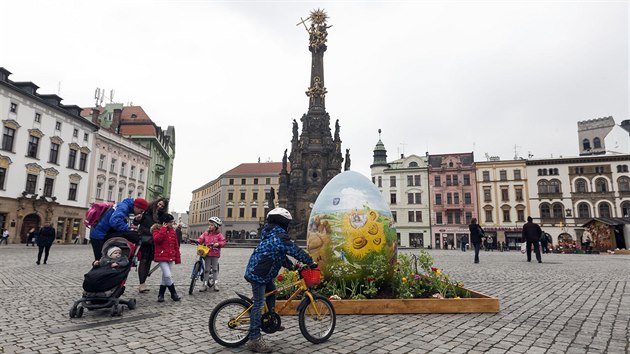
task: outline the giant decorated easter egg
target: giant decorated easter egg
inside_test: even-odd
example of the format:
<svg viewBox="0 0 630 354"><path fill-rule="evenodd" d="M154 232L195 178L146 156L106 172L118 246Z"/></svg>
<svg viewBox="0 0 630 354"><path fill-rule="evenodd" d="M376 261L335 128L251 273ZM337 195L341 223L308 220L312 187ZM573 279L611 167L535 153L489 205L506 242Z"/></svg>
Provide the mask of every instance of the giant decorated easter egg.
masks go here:
<svg viewBox="0 0 630 354"><path fill-rule="evenodd" d="M386 265L386 269L379 269L385 277L389 277L396 260L397 238L391 211L379 191L370 180L361 174L353 171L346 171L334 177L323 189L314 204L310 215L307 236L307 248L309 253L320 265L325 279L331 277L349 280L359 279L367 274L374 274L375 269L368 269L376 264Z"/></svg>

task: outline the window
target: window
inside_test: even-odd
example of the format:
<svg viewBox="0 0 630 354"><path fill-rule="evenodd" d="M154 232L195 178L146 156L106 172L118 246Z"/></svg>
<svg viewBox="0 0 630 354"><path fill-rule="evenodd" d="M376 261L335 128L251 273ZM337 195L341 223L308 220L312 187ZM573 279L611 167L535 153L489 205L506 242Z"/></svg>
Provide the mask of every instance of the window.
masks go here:
<svg viewBox="0 0 630 354"><path fill-rule="evenodd" d="M234 193L232 192L228 192L228 196L227 200L229 201L233 201L233 197Z"/></svg>
<svg viewBox="0 0 630 354"><path fill-rule="evenodd" d="M454 200L453 200L455 205L458 205L460 202L459 193L455 192L457 193L453 193L453 196Z"/></svg>
<svg viewBox="0 0 630 354"><path fill-rule="evenodd" d="M396 211L392 211L392 217L395 223L396 221L397 223L397 213Z"/></svg>
<svg viewBox="0 0 630 354"><path fill-rule="evenodd" d="M561 193L561 185L559 180L553 179L555 180L551 180L549 184L549 193Z"/></svg>
<svg viewBox="0 0 630 354"><path fill-rule="evenodd" d="M55 125L55 130L60 131L61 129L61 122L57 121Z"/></svg>
<svg viewBox="0 0 630 354"><path fill-rule="evenodd" d="M452 193L447 193L447 205L449 205L453 204L452 195Z"/></svg>
<svg viewBox="0 0 630 354"><path fill-rule="evenodd" d="M455 224L461 224L461 213L458 211L456 211L455 214Z"/></svg>
<svg viewBox="0 0 630 354"><path fill-rule="evenodd" d="M107 199L108 201L112 201L113 199L113 190L114 186L113 185L109 185L108 188L108 192Z"/></svg>
<svg viewBox="0 0 630 354"><path fill-rule="evenodd" d="M252 208L251 211L251 217L253 218L257 218L257 208Z"/></svg>
<svg viewBox="0 0 630 354"><path fill-rule="evenodd" d="M443 224L443 217L442 212L436 212L436 224Z"/></svg>
<svg viewBox="0 0 630 354"><path fill-rule="evenodd" d="M18 105L16 103L12 102L10 104L10 112L12 113L16 113L17 111L17 109Z"/></svg>
<svg viewBox="0 0 630 354"><path fill-rule="evenodd" d="M99 160L98 167L100 169L104 169L104 167L106 156L102 154L99 156Z"/></svg>
<svg viewBox="0 0 630 354"><path fill-rule="evenodd" d="M115 173L116 173L116 169L117 159L112 158L110 162L110 172Z"/></svg>
<svg viewBox="0 0 630 354"><path fill-rule="evenodd" d="M441 177L439 176L435 176L434 179L434 186L436 187L440 187L441 185Z"/></svg>
<svg viewBox="0 0 630 354"><path fill-rule="evenodd" d="M39 143L39 138L33 135L29 136L29 141L27 151L27 156L32 158L36 158L37 156L38 147Z"/></svg>
<svg viewBox="0 0 630 354"><path fill-rule="evenodd" d="M49 162L55 164L59 163L58 162L59 146L59 144L53 143L52 144L51 142L51 147L49 153Z"/></svg>
<svg viewBox="0 0 630 354"><path fill-rule="evenodd" d="M595 173L599 174L603 174L604 172L604 167L602 166L596 166L595 169Z"/></svg>
<svg viewBox="0 0 630 354"><path fill-rule="evenodd" d="M382 176L378 176L377 179L378 182L377 185L379 188L382 187Z"/></svg>
<svg viewBox="0 0 630 354"><path fill-rule="evenodd" d="M596 136L593 140L593 146L595 149L599 149L603 146L601 146L601 142L599 138L597 137Z"/></svg>
<svg viewBox="0 0 630 354"><path fill-rule="evenodd" d="M422 204L422 194L420 193L415 193L414 197L415 199L415 204Z"/></svg>
<svg viewBox="0 0 630 354"><path fill-rule="evenodd" d="M465 215L465 222L466 224L470 224L472 219L472 212L466 212Z"/></svg>
<svg viewBox="0 0 630 354"><path fill-rule="evenodd" d="M69 189L68 200L73 200L73 201L77 199L77 187L78 187L76 183L70 183Z"/></svg>
<svg viewBox="0 0 630 354"><path fill-rule="evenodd" d="M489 171L483 171L482 174L482 180L485 182L489 182L490 180L490 176Z"/></svg>
<svg viewBox="0 0 630 354"><path fill-rule="evenodd" d="M27 176L25 190L28 194L35 194L36 190L37 182L37 175L31 174L27 174Z"/></svg>
<svg viewBox="0 0 630 354"><path fill-rule="evenodd" d="M240 192L240 200L245 200L246 198L246 193L244 192Z"/></svg>
<svg viewBox="0 0 630 354"><path fill-rule="evenodd" d="M507 171L505 170L501 170L499 174L500 174L500 180L502 181L506 181L507 179Z"/></svg>
<svg viewBox="0 0 630 354"><path fill-rule="evenodd" d="M68 162L67 167L70 168L74 169L75 167L77 154L77 150L73 149L70 149L69 151Z"/></svg>
<svg viewBox="0 0 630 354"><path fill-rule="evenodd" d="M414 183L414 179L412 175L408 175L407 178L407 186L411 186L415 185L412 183Z"/></svg>
<svg viewBox="0 0 630 354"><path fill-rule="evenodd" d="M38 123L41 122L41 113L37 113L36 111L34 121Z"/></svg>
<svg viewBox="0 0 630 354"><path fill-rule="evenodd" d="M509 194L508 187L501 187L501 200L505 202L505 201L509 201Z"/></svg>
<svg viewBox="0 0 630 354"><path fill-rule="evenodd" d="M485 210L485 219L486 223L491 223L493 222L492 211L493 210Z"/></svg>
<svg viewBox="0 0 630 354"><path fill-rule="evenodd" d="M143 178L144 176L144 169L140 169L139 174L139 179L141 180L145 179Z"/></svg>
<svg viewBox="0 0 630 354"><path fill-rule="evenodd" d="M442 197L441 193L437 193L436 195L435 193L435 204L437 205L441 205L442 203Z"/></svg>
<svg viewBox="0 0 630 354"><path fill-rule="evenodd" d="M396 204L397 202L396 193L390 193L390 204Z"/></svg>
<svg viewBox="0 0 630 354"><path fill-rule="evenodd" d="M258 185L258 178L254 178L253 180L253 184L256 185Z"/></svg>
<svg viewBox="0 0 630 354"><path fill-rule="evenodd" d="M628 172L628 165L618 165L617 168L617 172Z"/></svg>
<svg viewBox="0 0 630 354"><path fill-rule="evenodd" d="M84 135L83 139L86 143L87 142L89 138L89 134L88 133L84 133Z"/></svg>
<svg viewBox="0 0 630 354"><path fill-rule="evenodd" d="M396 187L396 177L394 176L390 176L390 187Z"/></svg>
<svg viewBox="0 0 630 354"><path fill-rule="evenodd" d="M607 187L607 181L603 178L598 178L595 182L595 186L596 192L607 192L608 188Z"/></svg>
<svg viewBox="0 0 630 354"><path fill-rule="evenodd" d="M234 180L235 179L231 178L228 180L228 184L230 185L234 185Z"/></svg>
<svg viewBox="0 0 630 354"><path fill-rule="evenodd" d="M269 176L267 179L266 177L266 182L264 182L268 185L271 184L271 179Z"/></svg>
<svg viewBox="0 0 630 354"><path fill-rule="evenodd" d="M538 193L540 194L544 194L549 192L549 185L548 181L544 180L542 180L538 182Z"/></svg>
<svg viewBox="0 0 630 354"><path fill-rule="evenodd" d="M252 191L252 199L253 201L257 201L258 199L258 192L254 191L253 193Z"/></svg>
<svg viewBox="0 0 630 354"><path fill-rule="evenodd" d="M79 170L84 171L86 171L87 157L87 153L82 152L80 153L79 162Z"/></svg>
<svg viewBox="0 0 630 354"><path fill-rule="evenodd" d="M625 192L630 191L630 179L627 177L620 177L618 180L618 189L619 191L623 191Z"/></svg>
<svg viewBox="0 0 630 354"><path fill-rule="evenodd" d="M503 212L503 220L504 222L508 222L512 221L510 219L510 210L508 209L509 210L505 210L501 211Z"/></svg>
<svg viewBox="0 0 630 354"><path fill-rule="evenodd" d="M598 207L599 213L599 217L611 217L611 211L610 206L608 203L602 202Z"/></svg>
<svg viewBox="0 0 630 354"><path fill-rule="evenodd" d="M121 201L123 199L123 195L124 189L123 187L119 187L118 194L118 201Z"/></svg>
<svg viewBox="0 0 630 354"><path fill-rule="evenodd" d="M241 185L246 185L246 180L247 179L243 178L241 180Z"/></svg>
<svg viewBox="0 0 630 354"><path fill-rule="evenodd" d="M521 170L516 169L516 170L513 171L514 175L514 180L521 180Z"/></svg>
<svg viewBox="0 0 630 354"><path fill-rule="evenodd" d="M245 216L245 208L241 208L243 207L239 208L239 218L244 218Z"/></svg>
<svg viewBox="0 0 630 354"><path fill-rule="evenodd" d="M470 175L468 174L464 174L463 177L463 185L465 186L469 186L470 184Z"/></svg>
<svg viewBox="0 0 630 354"><path fill-rule="evenodd" d="M453 216L452 212L447 211L446 213L447 223L448 224L453 224Z"/></svg>
<svg viewBox="0 0 630 354"><path fill-rule="evenodd" d="M15 129L13 129L8 127L4 127L2 146L2 150L9 151L13 151L13 145L15 133Z"/></svg>
<svg viewBox="0 0 630 354"><path fill-rule="evenodd" d="M104 183L100 182L98 184L97 182L96 193L96 199L101 199L102 192L102 188L103 184Z"/></svg>
<svg viewBox="0 0 630 354"><path fill-rule="evenodd" d="M551 218L551 212L549 204L545 203L540 205L540 212L541 218Z"/></svg>
<svg viewBox="0 0 630 354"><path fill-rule="evenodd" d="M4 168L0 167L0 190L4 190L6 188L4 188L6 176L6 168Z"/></svg>
<svg viewBox="0 0 630 354"><path fill-rule="evenodd" d="M227 218L231 218L233 217L233 213L232 208L227 208Z"/></svg>
<svg viewBox="0 0 630 354"><path fill-rule="evenodd" d="M126 177L126 162L123 162L121 161L120 175L124 177L125 175Z"/></svg>
<svg viewBox="0 0 630 354"><path fill-rule="evenodd" d="M524 222L525 221L524 210L520 209L517 209L517 221L522 222Z"/></svg>
<svg viewBox="0 0 630 354"><path fill-rule="evenodd" d="M45 197L52 197L53 189L54 179L50 178L46 177L48 178L45 178L44 188L43 192Z"/></svg>
<svg viewBox="0 0 630 354"><path fill-rule="evenodd" d="M523 191L522 187L515 187L515 197L516 201L523 201Z"/></svg>
<svg viewBox="0 0 630 354"><path fill-rule="evenodd" d="M376 184L376 177L372 176L372 183L375 184Z"/></svg>
<svg viewBox="0 0 630 354"><path fill-rule="evenodd" d="M409 163L409 167L418 167L418 166L417 162L413 161Z"/></svg>
<svg viewBox="0 0 630 354"><path fill-rule="evenodd" d="M581 193L586 193L587 191L586 182L582 179L578 179L577 181L576 179L575 186L576 192Z"/></svg>
<svg viewBox="0 0 630 354"><path fill-rule="evenodd" d="M132 165L130 167L130 178L135 178L135 167L136 166Z"/></svg>
<svg viewBox="0 0 630 354"><path fill-rule="evenodd" d="M491 196L491 191L490 187L484 187L483 193L484 197L484 202L490 202L492 201Z"/></svg>
<svg viewBox="0 0 630 354"><path fill-rule="evenodd" d="M464 204L468 205L472 204L471 192L465 192L464 195Z"/></svg>
<svg viewBox="0 0 630 354"><path fill-rule="evenodd" d="M590 208L588 204L586 203L580 203L578 206L578 217L581 218L590 218Z"/></svg>
<svg viewBox="0 0 630 354"><path fill-rule="evenodd" d="M421 204L421 193L408 193L408 204Z"/></svg>
<svg viewBox="0 0 630 354"><path fill-rule="evenodd" d="M76 129L73 129L73 137L76 137L74 138L78 137L78 133L79 133L78 129L74 128Z"/></svg>
<svg viewBox="0 0 630 354"><path fill-rule="evenodd" d="M558 203L554 203L552 207L552 217L555 218L563 218L564 216L563 205Z"/></svg>
<svg viewBox="0 0 630 354"><path fill-rule="evenodd" d="M420 186L421 184L421 179L420 181L421 176L419 175L414 175L414 185L416 186Z"/></svg>
<svg viewBox="0 0 630 354"><path fill-rule="evenodd" d="M422 222L422 211L408 211L408 221L411 222Z"/></svg>
<svg viewBox="0 0 630 354"><path fill-rule="evenodd" d="M446 178L446 184L447 186L451 186L453 185L452 183L452 179L451 175L447 175Z"/></svg>
<svg viewBox="0 0 630 354"><path fill-rule="evenodd" d="M584 139L582 142L583 146L583 150L591 150L591 148L590 143L588 139Z"/></svg>

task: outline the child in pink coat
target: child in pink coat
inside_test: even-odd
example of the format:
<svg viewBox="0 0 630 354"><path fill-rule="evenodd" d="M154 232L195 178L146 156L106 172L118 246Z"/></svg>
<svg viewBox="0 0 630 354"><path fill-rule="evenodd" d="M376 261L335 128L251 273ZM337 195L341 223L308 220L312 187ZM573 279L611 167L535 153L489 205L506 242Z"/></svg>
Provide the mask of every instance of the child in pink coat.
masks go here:
<svg viewBox="0 0 630 354"><path fill-rule="evenodd" d="M220 231L220 226L222 225L222 221L217 217L210 217L208 229L197 239L198 243L210 247L210 250L204 258L205 264L205 270L203 286L199 291L203 292L208 290L208 284L213 284L214 291L220 291L217 284L219 276L219 265L220 249L225 246L226 242L224 235ZM213 272L213 278L212 282L209 282L208 275L210 268Z"/></svg>

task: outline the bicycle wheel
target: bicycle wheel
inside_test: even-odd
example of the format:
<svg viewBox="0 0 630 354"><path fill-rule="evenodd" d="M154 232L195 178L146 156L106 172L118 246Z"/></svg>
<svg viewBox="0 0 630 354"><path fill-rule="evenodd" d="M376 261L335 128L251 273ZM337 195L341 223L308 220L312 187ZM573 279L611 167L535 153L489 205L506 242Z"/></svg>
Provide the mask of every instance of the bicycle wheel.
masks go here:
<svg viewBox="0 0 630 354"><path fill-rule="evenodd" d="M191 280L189 288L189 295L192 295L194 290L195 284L198 277L199 272L201 267L201 265L199 261L197 261L193 267L192 275L191 276Z"/></svg>
<svg viewBox="0 0 630 354"><path fill-rule="evenodd" d="M209 319L209 330L212 337L217 343L226 347L237 347L244 344L248 341L250 321L249 309L250 304L244 300L237 298L232 298L219 303L213 310Z"/></svg>
<svg viewBox="0 0 630 354"><path fill-rule="evenodd" d="M313 294L314 304L310 302L309 298L305 297L303 301L306 301L305 306L300 306L300 310L298 315L300 332L309 341L316 344L322 343L328 340L333 333L336 322L336 314L332 303L326 298L324 296ZM317 309L317 313L313 307L313 304Z"/></svg>

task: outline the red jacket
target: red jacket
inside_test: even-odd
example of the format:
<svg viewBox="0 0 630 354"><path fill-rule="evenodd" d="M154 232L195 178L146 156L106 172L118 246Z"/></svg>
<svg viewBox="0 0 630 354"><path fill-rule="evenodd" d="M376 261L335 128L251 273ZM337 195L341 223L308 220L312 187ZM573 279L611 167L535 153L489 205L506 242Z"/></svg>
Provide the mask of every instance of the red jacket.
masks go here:
<svg viewBox="0 0 630 354"><path fill-rule="evenodd" d="M206 231L196 240L201 244L203 244L207 246L211 246L218 242L219 246L220 247L216 248L212 247L206 256L213 257L220 257L220 248L224 247L226 243L225 237L219 232L210 234Z"/></svg>
<svg viewBox="0 0 630 354"><path fill-rule="evenodd" d="M174 229L162 226L153 230L154 248L155 246L154 259L155 262L166 261L174 261L176 265L181 263L181 257L176 233Z"/></svg>

